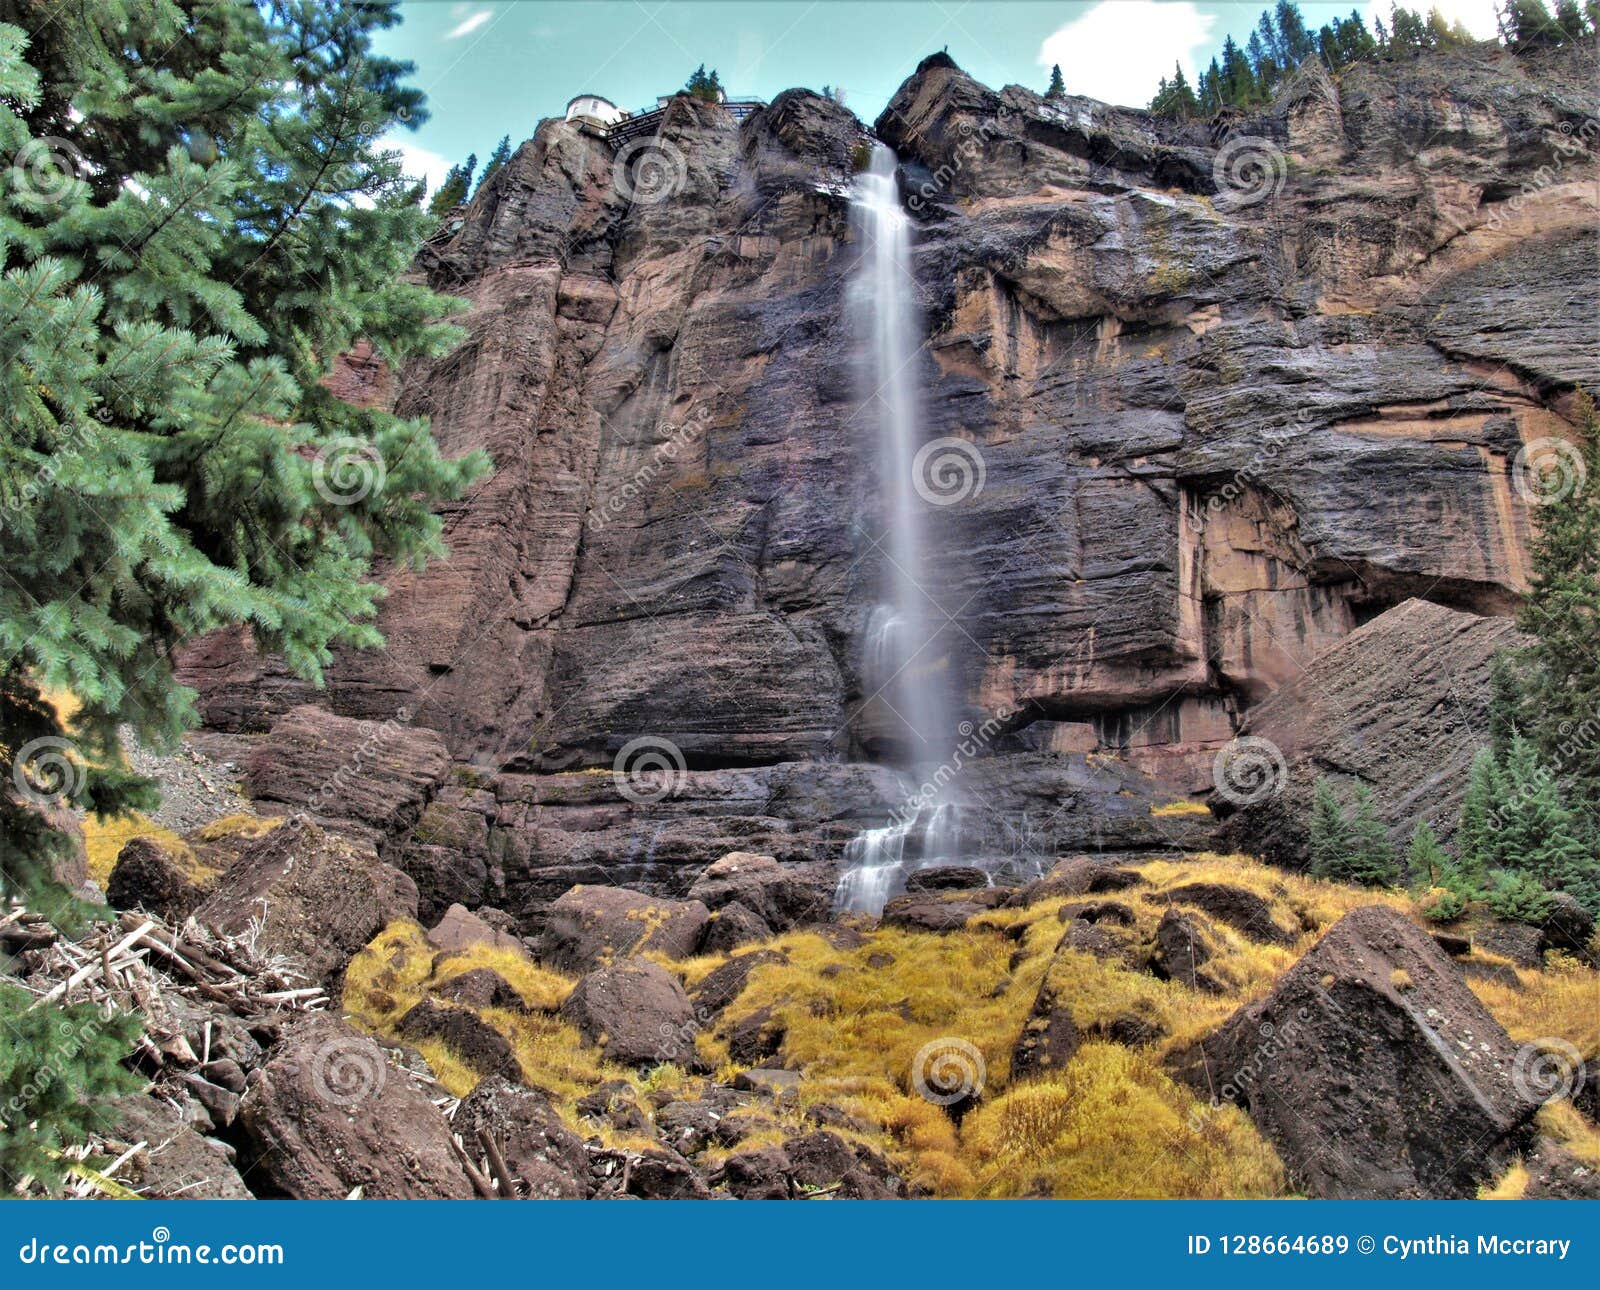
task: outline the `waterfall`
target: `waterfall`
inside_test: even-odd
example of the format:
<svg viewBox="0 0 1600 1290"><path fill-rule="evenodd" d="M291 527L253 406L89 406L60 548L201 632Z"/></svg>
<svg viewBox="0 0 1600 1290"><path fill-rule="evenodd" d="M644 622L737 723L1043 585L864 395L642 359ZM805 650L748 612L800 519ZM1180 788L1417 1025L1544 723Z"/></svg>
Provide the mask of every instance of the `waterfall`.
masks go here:
<svg viewBox="0 0 1600 1290"><path fill-rule="evenodd" d="M874 143L869 169L858 177L852 196L852 229L863 252L848 302L865 349L861 375L864 389L855 424L876 443L883 524L881 547L885 602L873 610L866 627L862 666L871 709L881 715L879 737L909 767L936 765L948 759L955 744L954 701L946 662L938 639L943 617L929 590L930 551L927 530L927 502L918 490L915 472L922 428L917 367L920 326L911 259L910 219L900 205L894 152ZM838 909L877 913L913 869L951 862L959 853L959 809L940 792L908 795L907 804L891 824L864 832L848 844L835 902Z"/></svg>

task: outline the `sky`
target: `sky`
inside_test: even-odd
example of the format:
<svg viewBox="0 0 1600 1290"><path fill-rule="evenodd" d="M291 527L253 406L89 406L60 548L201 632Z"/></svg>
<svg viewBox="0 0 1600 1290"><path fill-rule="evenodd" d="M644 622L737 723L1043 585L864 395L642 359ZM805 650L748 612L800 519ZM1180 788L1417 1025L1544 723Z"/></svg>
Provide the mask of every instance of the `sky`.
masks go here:
<svg viewBox="0 0 1600 1290"><path fill-rule="evenodd" d="M1053 63L1061 66L1068 92L1142 107L1178 61L1192 81L1230 31L1243 43L1268 0L506 0L404 0L402 25L380 38L381 51L416 63L415 83L427 93L432 117L419 129L392 137L414 174L425 175L434 190L451 163L474 151L482 161L504 133L515 146L531 136L540 119L562 114L570 97L596 92L629 110L653 104L656 97L679 89L699 64L716 69L729 95L770 99L787 87L841 88L847 105L869 125L922 57L945 48L964 70L992 88L1020 82L1043 92ZM1312 30L1355 7L1370 24L1374 12L1387 18L1391 0L1300 0L1301 13ZM1484 39L1495 34L1494 0L1438 0L1438 8Z"/></svg>

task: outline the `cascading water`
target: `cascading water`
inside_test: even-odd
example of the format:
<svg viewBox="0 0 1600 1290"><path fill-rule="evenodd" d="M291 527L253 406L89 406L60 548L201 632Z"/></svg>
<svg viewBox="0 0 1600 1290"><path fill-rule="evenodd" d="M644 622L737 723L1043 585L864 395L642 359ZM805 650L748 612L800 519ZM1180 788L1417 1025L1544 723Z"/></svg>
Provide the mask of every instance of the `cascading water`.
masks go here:
<svg viewBox="0 0 1600 1290"><path fill-rule="evenodd" d="M863 253L849 303L866 344L863 400L857 422L876 436L883 515L882 547L886 602L874 609L867 626L862 672L887 743L911 769L945 762L954 744L953 694L936 624L944 617L930 593L926 503L916 486L915 468L921 430L916 367L920 329L911 260L910 221L900 205L894 152L874 143L869 169L859 176L852 197L852 226ZM940 791L908 794L908 806L888 825L866 831L848 844L835 902L838 909L878 913L912 870L948 862L959 853L959 808Z"/></svg>

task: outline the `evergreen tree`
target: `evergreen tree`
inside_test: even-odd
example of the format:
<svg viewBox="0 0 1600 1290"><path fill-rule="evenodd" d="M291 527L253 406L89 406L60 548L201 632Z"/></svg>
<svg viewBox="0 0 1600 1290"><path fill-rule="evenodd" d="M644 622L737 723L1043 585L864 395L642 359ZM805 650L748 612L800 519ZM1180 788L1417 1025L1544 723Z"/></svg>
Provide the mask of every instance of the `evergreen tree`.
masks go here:
<svg viewBox="0 0 1600 1290"><path fill-rule="evenodd" d="M1451 873L1452 863L1448 855L1439 844L1432 828L1425 820L1418 819L1408 845L1407 858L1408 876L1413 883L1425 887L1444 886Z"/></svg>
<svg viewBox="0 0 1600 1290"><path fill-rule="evenodd" d="M1499 918L1540 926L1549 918L1553 903L1549 892L1536 880L1525 874L1507 872L1502 873L1487 898L1490 910Z"/></svg>
<svg viewBox="0 0 1600 1290"><path fill-rule="evenodd" d="M1309 870L1315 877L1332 880L1341 876L1352 847L1352 836L1343 811L1330 783L1320 776L1314 785L1313 804L1308 840Z"/></svg>
<svg viewBox="0 0 1600 1290"><path fill-rule="evenodd" d="M1509 754L1512 740L1517 733L1530 728L1525 706L1524 688L1525 683L1508 651L1500 651L1493 657L1490 674L1491 690L1488 710L1490 739L1490 749L1496 761L1503 762Z"/></svg>
<svg viewBox="0 0 1600 1290"><path fill-rule="evenodd" d="M1256 80L1247 58L1232 37L1228 36L1224 41L1222 52L1222 82L1221 87L1224 103L1230 106L1248 106L1255 101L1257 88Z"/></svg>
<svg viewBox="0 0 1600 1290"><path fill-rule="evenodd" d="M1275 11L1275 23L1279 36L1285 66L1294 66L1316 52L1314 41L1304 22L1297 5L1291 0L1277 0Z"/></svg>
<svg viewBox="0 0 1600 1290"><path fill-rule="evenodd" d="M1597 33L1592 28L1577 0L1557 0L1554 21L1565 42L1579 41Z"/></svg>
<svg viewBox="0 0 1600 1290"><path fill-rule="evenodd" d="M161 0L82 7L70 23L40 20L32 35L0 24L0 151L47 158L0 175L0 340L9 358L0 387L0 520L5 526L7 575L0 590L0 894L49 901L51 863L65 845L39 800L110 813L152 803L151 786L125 770L116 731L125 723L152 746L169 746L192 718L191 696L172 677L173 652L186 638L239 623L301 675L318 682L332 647L378 644L371 619L382 589L363 580L375 556L407 561L441 552L432 502L458 494L483 469L481 460L444 461L424 422L342 403L322 383L335 358L364 336L391 362L445 350L460 334L441 321L453 304L401 278L427 228L396 154L373 146L390 122L422 120L421 94L403 84L410 67L374 54L372 36L397 20L394 5L174 5ZM67 691L80 704L68 723L40 696ZM357 497L342 489L353 465L370 480Z"/></svg>
<svg viewBox="0 0 1600 1290"><path fill-rule="evenodd" d="M1600 829L1600 662L1595 645L1600 636L1600 421L1590 400L1579 396L1579 446L1569 458L1550 457L1560 471L1534 484L1552 499L1536 509L1530 551L1531 587L1519 616L1519 626L1535 638L1527 656L1530 667L1526 732L1570 786L1573 803L1583 812L1591 830Z"/></svg>
<svg viewBox="0 0 1600 1290"><path fill-rule="evenodd" d="M1508 46L1515 52L1544 47L1551 47L1564 43L1565 34L1541 0L1506 0L1500 12L1500 22L1502 34Z"/></svg>
<svg viewBox="0 0 1600 1290"><path fill-rule="evenodd" d="M1164 116L1180 119L1190 119L1199 113L1199 104L1194 92L1188 83L1181 65L1175 65L1174 79L1170 82L1163 78L1157 93L1150 105L1150 110Z"/></svg>
<svg viewBox="0 0 1600 1290"><path fill-rule="evenodd" d="M1497 865L1495 812L1499 801L1499 782L1493 751L1483 748L1472 763L1455 838L1457 868L1465 879L1477 886L1481 886L1489 870Z"/></svg>
<svg viewBox="0 0 1600 1290"><path fill-rule="evenodd" d="M718 73L714 68L708 73L705 67L702 63L691 76L685 86L685 91L692 97L711 102L720 102L723 96L723 90Z"/></svg>
<svg viewBox="0 0 1600 1290"><path fill-rule="evenodd" d="M493 174L507 164L512 154L509 135L504 135L496 145L478 178L473 195L483 187L484 182Z"/></svg>
<svg viewBox="0 0 1600 1290"><path fill-rule="evenodd" d="M1344 880L1375 886L1395 885L1400 877L1397 858L1386 828L1378 817L1370 791L1365 784L1357 784L1350 822L1351 849Z"/></svg>
<svg viewBox="0 0 1600 1290"><path fill-rule="evenodd" d="M442 218L468 200L477 163L476 153L470 153L462 165L453 165L429 204L429 212L436 217Z"/></svg>
<svg viewBox="0 0 1600 1290"><path fill-rule="evenodd" d="M1526 873L1551 889L1564 889L1570 884L1587 887L1582 878L1586 869L1600 878L1585 842L1577 815L1565 803L1557 777L1542 763L1532 742L1520 735L1514 736L1504 767L1504 787L1501 805L1496 813L1499 823L1498 855L1503 866Z"/></svg>
<svg viewBox="0 0 1600 1290"><path fill-rule="evenodd" d="M85 1003L54 1007L32 1007L34 995L0 980L0 1078L0 1187L9 1192L12 1181L31 1174L53 1193L64 1177L63 1149L82 1141L90 1132L111 1128L107 1100L135 1090L143 1083L120 1065L141 1034L137 1020L121 1014L105 1020L96 1004Z"/></svg>
<svg viewBox="0 0 1600 1290"><path fill-rule="evenodd" d="M1065 96L1065 90L1063 78L1058 64L1052 65L1049 85L1045 95L1046 99L1058 99Z"/></svg>

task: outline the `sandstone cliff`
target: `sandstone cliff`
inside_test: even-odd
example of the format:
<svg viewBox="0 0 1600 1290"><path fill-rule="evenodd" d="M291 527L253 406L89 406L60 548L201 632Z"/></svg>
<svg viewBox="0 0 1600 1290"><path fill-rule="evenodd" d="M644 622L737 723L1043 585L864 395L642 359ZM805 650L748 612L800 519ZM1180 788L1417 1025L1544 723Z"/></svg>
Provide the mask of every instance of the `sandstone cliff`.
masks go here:
<svg viewBox="0 0 1600 1290"><path fill-rule="evenodd" d="M1359 626L1408 597L1503 616L1525 584L1528 513L1510 469L1524 443L1568 434L1572 391L1600 371L1594 320L1596 86L1567 55L1527 60L1481 52L1353 67L1337 83L1311 68L1263 116L1178 125L1086 100L984 88L940 55L925 61L874 125L901 158L928 339L918 358L929 436L968 442L983 484L933 515L939 602L960 625L946 659L972 722L1007 713L974 774L994 817L988 849L1044 859L1068 849L1191 844L1193 819L1150 814L1151 803L1209 786L1213 755L1256 705ZM451 559L420 573L386 570L385 652L340 657L318 697L231 637L201 642L184 665L210 725L259 732L303 702L381 722L402 709L477 773L445 781L397 849L429 900L533 910L578 879L685 890L698 868L733 848L831 868L852 831L881 821L907 787L874 760L862 639L881 584L873 447L863 429L845 292L854 262L846 199L863 126L838 104L796 89L740 124L717 106L675 99L649 149L613 146L569 122L547 120L425 251L417 271L470 302L468 343L446 358L389 376L361 355L339 373L340 390L428 415L448 450L489 449L496 472L446 515ZM668 800L641 806L596 769L640 737L670 741L686 763Z"/></svg>

